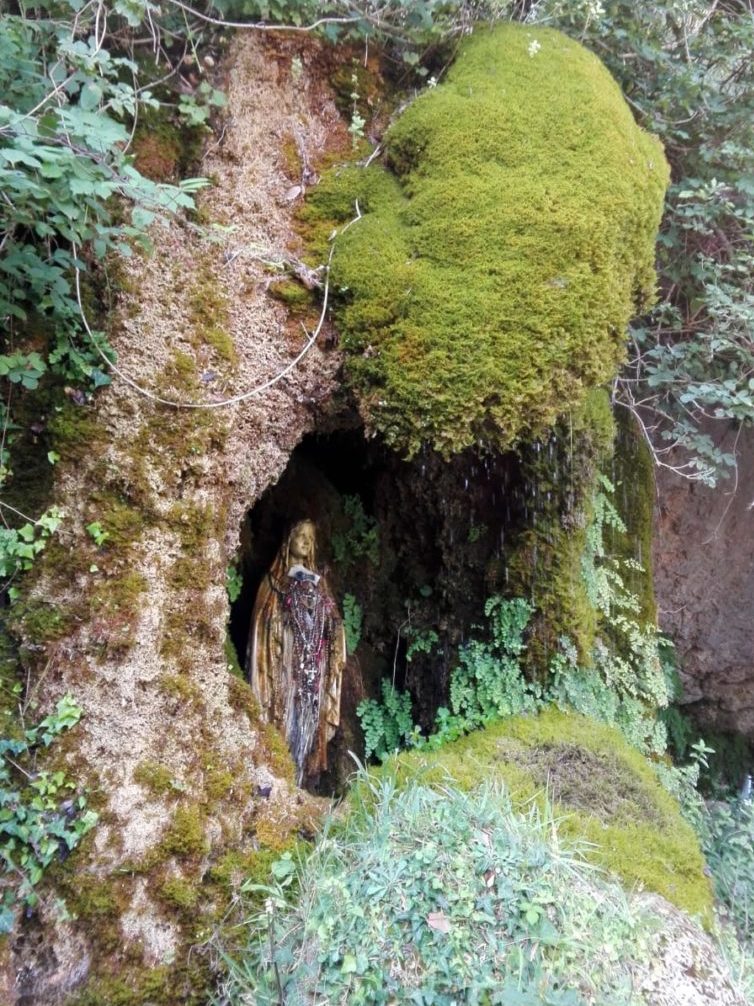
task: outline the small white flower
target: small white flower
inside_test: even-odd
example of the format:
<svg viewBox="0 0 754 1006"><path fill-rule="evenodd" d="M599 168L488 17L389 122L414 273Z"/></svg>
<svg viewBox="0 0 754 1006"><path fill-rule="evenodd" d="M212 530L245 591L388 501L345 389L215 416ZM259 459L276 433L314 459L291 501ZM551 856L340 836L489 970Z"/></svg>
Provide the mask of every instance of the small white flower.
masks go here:
<svg viewBox="0 0 754 1006"><path fill-rule="evenodd" d="M436 76L432 76L428 79L427 84L428 88L435 88L438 82Z"/></svg>
<svg viewBox="0 0 754 1006"><path fill-rule="evenodd" d="M534 38L530 43L528 47L528 53L529 57L534 57L541 48L541 44Z"/></svg>
<svg viewBox="0 0 754 1006"><path fill-rule="evenodd" d="M271 917L274 913L274 906L273 902L271 898L266 898L264 907L266 914Z"/></svg>

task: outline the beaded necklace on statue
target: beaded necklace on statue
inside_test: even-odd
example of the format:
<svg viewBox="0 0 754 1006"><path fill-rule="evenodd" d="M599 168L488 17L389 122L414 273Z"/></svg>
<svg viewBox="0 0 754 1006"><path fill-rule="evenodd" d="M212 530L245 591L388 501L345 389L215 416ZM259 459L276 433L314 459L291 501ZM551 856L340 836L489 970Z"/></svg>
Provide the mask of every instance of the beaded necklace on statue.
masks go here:
<svg viewBox="0 0 754 1006"><path fill-rule="evenodd" d="M292 630L295 666L298 693L314 706L319 704L320 674L325 641L325 632L327 616L327 604L325 596L318 588L319 577L304 570L290 577L284 603L287 620Z"/></svg>

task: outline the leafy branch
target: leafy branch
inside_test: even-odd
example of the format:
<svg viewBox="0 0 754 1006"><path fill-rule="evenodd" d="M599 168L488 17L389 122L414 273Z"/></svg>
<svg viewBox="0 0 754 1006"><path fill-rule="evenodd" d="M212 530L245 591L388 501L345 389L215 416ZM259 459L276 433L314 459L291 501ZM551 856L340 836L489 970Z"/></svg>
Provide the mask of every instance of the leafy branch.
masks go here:
<svg viewBox="0 0 754 1006"><path fill-rule="evenodd" d="M57 859L65 859L97 821L97 814L87 807L86 799L62 771L38 770L36 764L40 750L49 749L58 736L78 723L82 711L69 694L58 701L55 711L24 732L19 739L0 739L0 855L4 868L0 884L0 934L11 932L18 907L34 908L40 899L36 889L49 866Z"/></svg>

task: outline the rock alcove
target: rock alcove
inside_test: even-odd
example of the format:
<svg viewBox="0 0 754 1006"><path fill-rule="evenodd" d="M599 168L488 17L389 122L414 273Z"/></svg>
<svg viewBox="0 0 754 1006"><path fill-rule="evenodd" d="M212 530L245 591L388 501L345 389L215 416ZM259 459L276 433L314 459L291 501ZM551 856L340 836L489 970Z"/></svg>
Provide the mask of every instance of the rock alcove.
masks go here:
<svg viewBox="0 0 754 1006"><path fill-rule="evenodd" d="M241 552L238 563L244 586L232 607L229 631L240 669L246 673L248 639L254 598L288 529L297 521L309 517L318 527L318 564L325 570L340 607L351 606L355 637L345 673L340 728L330 747L330 773L319 781L319 792L341 791L354 765L348 751L363 755L363 742L356 709L363 697L378 697L382 678L411 693L416 717L424 730L430 729L438 706L447 703L449 677L460 645L472 634L483 632L485 599L497 593L530 597L538 608L552 607L552 598L539 597L539 571L550 567L563 543L560 532L571 523L578 531L579 485L566 479L567 491L541 491L543 470L554 478L563 453L558 438L513 452L481 454L468 450L447 461L430 451L406 461L375 438L366 440L360 428L307 435L292 453L284 472L247 513L241 532ZM533 673L537 647L533 640Z"/></svg>

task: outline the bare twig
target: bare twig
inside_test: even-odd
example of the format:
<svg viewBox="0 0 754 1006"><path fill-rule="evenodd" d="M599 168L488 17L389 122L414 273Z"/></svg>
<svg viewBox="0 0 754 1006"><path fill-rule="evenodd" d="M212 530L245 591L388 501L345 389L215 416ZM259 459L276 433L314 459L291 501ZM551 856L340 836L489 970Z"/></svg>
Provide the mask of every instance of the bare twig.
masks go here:
<svg viewBox="0 0 754 1006"><path fill-rule="evenodd" d="M28 516L11 505L1 500L0 501L0 507L11 511L19 516L26 521L36 526L38 526L40 522L31 517Z"/></svg>
<svg viewBox="0 0 754 1006"><path fill-rule="evenodd" d="M281 24L273 25L262 22L244 22L228 21L213 17L197 10L179 0L168 0L168 2L201 21L220 27L264 31L278 31L311 32L324 25L331 24L354 24L366 19L362 16L323 17L306 26L298 26L287 24Z"/></svg>

